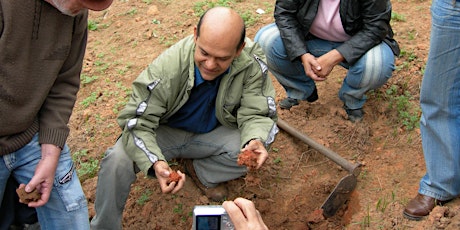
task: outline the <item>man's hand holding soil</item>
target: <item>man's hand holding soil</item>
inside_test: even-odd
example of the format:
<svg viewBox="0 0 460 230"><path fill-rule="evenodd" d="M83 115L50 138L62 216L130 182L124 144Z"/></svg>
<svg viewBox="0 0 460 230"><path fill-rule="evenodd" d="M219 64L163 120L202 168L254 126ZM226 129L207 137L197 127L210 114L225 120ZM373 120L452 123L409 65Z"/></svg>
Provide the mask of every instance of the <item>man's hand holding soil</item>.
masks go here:
<svg viewBox="0 0 460 230"><path fill-rule="evenodd" d="M177 171L177 172L181 178L177 181L171 181L170 176L173 171L172 170L169 166L167 162L163 161L159 161L155 162L153 166L152 166L154 170L162 191L164 193L171 193L173 194L177 192L184 186L186 178L184 173Z"/></svg>
<svg viewBox="0 0 460 230"><path fill-rule="evenodd" d="M257 139L253 139L240 151L243 153L248 152L252 152L256 154L257 156L257 166L253 169L258 169L261 167L268 157L268 153L266 149L261 141Z"/></svg>
<svg viewBox="0 0 460 230"><path fill-rule="evenodd" d="M35 174L27 185L21 184L20 187L21 188L25 186L25 192L30 193L36 190L41 194L40 199L36 200L31 200L28 204L29 207L39 207L44 205L48 202L51 192L53 188L53 184L56 170L58 163L61 150L60 148L54 145L50 144L42 144L41 149L41 158L35 170ZM26 203L26 201L19 200L23 203Z"/></svg>

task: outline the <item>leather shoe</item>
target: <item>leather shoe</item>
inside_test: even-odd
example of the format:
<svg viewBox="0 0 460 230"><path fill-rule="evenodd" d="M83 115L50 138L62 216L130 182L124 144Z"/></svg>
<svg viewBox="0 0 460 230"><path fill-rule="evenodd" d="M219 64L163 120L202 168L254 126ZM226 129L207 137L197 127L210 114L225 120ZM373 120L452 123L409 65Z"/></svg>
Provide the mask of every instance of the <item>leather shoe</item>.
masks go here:
<svg viewBox="0 0 460 230"><path fill-rule="evenodd" d="M411 220L420 220L424 217L428 215L436 205L442 205L448 202L449 201L441 201L431 197L420 194L419 194L409 202L405 208L403 212L404 217L405 217Z"/></svg>
<svg viewBox="0 0 460 230"><path fill-rule="evenodd" d="M228 191L227 187L223 184L219 184L219 185L215 187L209 188L202 184L198 178L194 169L193 162L192 160L188 159L184 161L184 166L186 174L190 176L190 177L194 183L202 192L207 198L213 201L217 202L221 202L225 200L228 196Z"/></svg>

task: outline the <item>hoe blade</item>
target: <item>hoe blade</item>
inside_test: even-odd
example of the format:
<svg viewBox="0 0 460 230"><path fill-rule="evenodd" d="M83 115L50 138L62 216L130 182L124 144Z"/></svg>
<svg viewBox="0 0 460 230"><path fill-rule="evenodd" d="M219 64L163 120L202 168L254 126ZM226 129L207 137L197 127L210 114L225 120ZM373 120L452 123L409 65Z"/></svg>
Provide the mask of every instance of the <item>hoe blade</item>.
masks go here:
<svg viewBox="0 0 460 230"><path fill-rule="evenodd" d="M349 198L357 183L357 179L355 175L349 174L341 179L332 192L328 197L321 207L323 211L323 216L327 218L334 216L335 214Z"/></svg>

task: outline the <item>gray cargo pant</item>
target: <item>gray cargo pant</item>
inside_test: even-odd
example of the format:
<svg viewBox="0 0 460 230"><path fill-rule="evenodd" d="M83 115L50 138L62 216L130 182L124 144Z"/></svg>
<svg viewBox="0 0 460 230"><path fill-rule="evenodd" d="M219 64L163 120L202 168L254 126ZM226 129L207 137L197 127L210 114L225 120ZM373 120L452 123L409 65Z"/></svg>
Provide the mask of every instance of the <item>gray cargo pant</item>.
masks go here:
<svg viewBox="0 0 460 230"><path fill-rule="evenodd" d="M193 163L197 176L204 185L208 187L215 187L220 183L238 178L246 174L247 168L237 165L237 160L241 144L239 130L221 126L208 133L202 134L196 134L177 129L171 128L167 126L161 126L156 130L157 138L157 142L167 160L170 160L175 158L194 159ZM122 215L124 207L130 191L131 185L136 179L136 174L139 170L132 160L128 156L125 152L120 137L115 145L108 149L105 156L102 161L98 175L98 179L95 205L96 215L91 222L91 230L102 229L122 229Z"/></svg>

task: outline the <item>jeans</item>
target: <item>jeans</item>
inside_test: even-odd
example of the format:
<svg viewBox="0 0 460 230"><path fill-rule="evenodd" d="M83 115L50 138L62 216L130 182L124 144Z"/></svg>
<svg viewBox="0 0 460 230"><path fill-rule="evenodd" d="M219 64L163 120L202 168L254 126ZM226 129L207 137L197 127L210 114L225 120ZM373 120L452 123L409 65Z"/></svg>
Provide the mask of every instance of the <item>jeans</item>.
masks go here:
<svg viewBox="0 0 460 230"><path fill-rule="evenodd" d="M41 229L45 230L50 229L85 230L89 229L89 219L87 201L74 167L69 148L66 144L61 153L56 171L54 185L48 202L43 206L36 208L37 214ZM27 184L31 179L34 174L36 166L41 158L41 147L38 141L38 133L33 138L27 145L15 152L1 156L0 167L0 200L3 200L4 191L10 174L21 184ZM69 180L62 180L66 178Z"/></svg>
<svg viewBox="0 0 460 230"><path fill-rule="evenodd" d="M163 154L168 161L175 158L193 159L193 165L196 173L201 183L207 187L214 187L223 182L238 178L245 175L247 171L247 167L238 165L237 160L241 145L239 129L220 126L209 133L201 134L196 134L162 125L156 131L156 135L157 142ZM122 216L125 204L130 192L131 184L136 181L136 173L140 172L138 168L125 152L121 138L119 138L115 145L108 149L105 156L102 161L98 175L98 179L95 205L96 215L91 222L91 230L104 229L122 229Z"/></svg>
<svg viewBox="0 0 460 230"><path fill-rule="evenodd" d="M371 49L365 54L353 65L343 62L339 64L348 70L338 94L340 98L349 109L358 109L362 108L366 100L366 92L370 90L378 88L385 84L392 75L395 59L391 48L383 42ZM254 41L259 43L266 55L267 59L267 63L271 72L276 78L285 90L288 97L301 100L306 100L312 93L316 86L314 81L306 75L302 64L300 60L291 61L287 55L280 33L275 22L264 27L257 32ZM341 42L333 42L320 39L306 40L305 42L309 51L313 56L318 57L336 48L342 44Z"/></svg>
<svg viewBox="0 0 460 230"><path fill-rule="evenodd" d="M430 49L421 88L420 99L422 114L420 124L423 148L426 166L426 174L420 181L419 193L440 200L450 200L460 195L460 2L449 0L434 0L431 7L432 22L431 31Z"/></svg>

